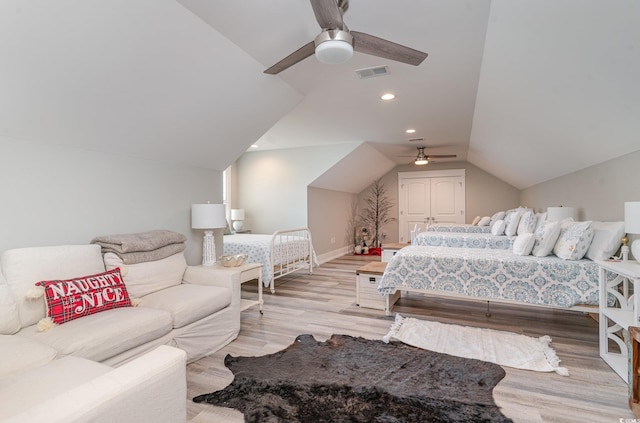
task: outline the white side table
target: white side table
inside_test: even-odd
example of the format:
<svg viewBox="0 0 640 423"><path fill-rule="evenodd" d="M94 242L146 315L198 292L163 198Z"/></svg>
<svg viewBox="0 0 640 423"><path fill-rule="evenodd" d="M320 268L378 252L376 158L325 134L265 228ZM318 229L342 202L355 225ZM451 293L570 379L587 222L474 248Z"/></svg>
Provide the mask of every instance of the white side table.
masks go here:
<svg viewBox="0 0 640 423"><path fill-rule="evenodd" d="M220 272L228 275L234 272L241 273L239 278L240 284L257 279L258 287L258 301L253 300L241 299L241 305L240 303L241 312L257 304L259 307L260 314L263 314L263 294L262 271L262 263L246 263L240 266L232 267L224 267L219 261L210 266L203 266L213 272Z"/></svg>
<svg viewBox="0 0 640 423"><path fill-rule="evenodd" d="M639 326L639 305L640 293L633 295L640 287L640 263L634 260L625 261L597 261L599 268L599 288L600 293L599 304L599 341L600 357L626 382L628 378L628 362L629 352L627 346L628 331L629 326ZM609 306L608 302L609 294L616 298L615 304ZM617 346L617 350L612 351L609 345L613 341Z"/></svg>

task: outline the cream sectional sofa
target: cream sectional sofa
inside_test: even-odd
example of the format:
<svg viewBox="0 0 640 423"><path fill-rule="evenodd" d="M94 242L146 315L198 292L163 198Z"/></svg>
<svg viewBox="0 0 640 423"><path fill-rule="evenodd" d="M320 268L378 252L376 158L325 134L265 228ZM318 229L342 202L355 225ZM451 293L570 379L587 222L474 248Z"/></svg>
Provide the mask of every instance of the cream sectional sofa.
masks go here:
<svg viewBox="0 0 640 423"><path fill-rule="evenodd" d="M106 387L117 390L109 380L123 372L127 373L154 362L161 368L175 366L175 361L190 362L214 352L237 337L240 325L240 285L236 279L240 275L230 272L228 278L213 277L207 268L187 265L182 252L157 261L126 265L113 253L102 256L100 246L93 244L46 247L21 248L5 251L0 258L0 420L31 410L39 403L37 395L31 399L25 391L11 390L10 386L21 386L25 380L37 385L42 381L42 389L52 395L78 390L85 384L96 387L95 380L103 380ZM29 293L37 281L68 279L100 273L120 266L129 296L137 302L137 306L111 309L63 323L44 330L38 324L46 315L45 298L35 298ZM169 377L181 379L173 395L177 395L184 409L186 399L183 363L181 376L173 374ZM172 403L159 395L149 403L136 406L165 408ZM81 418L63 419L59 421L101 421L94 417L88 420ZM12 412L7 411L15 400L22 405ZM161 418L149 421L184 421L186 417L177 420ZM132 418L117 421L147 421ZM147 386L143 382L139 387L143 392ZM132 410L120 414L134 415Z"/></svg>

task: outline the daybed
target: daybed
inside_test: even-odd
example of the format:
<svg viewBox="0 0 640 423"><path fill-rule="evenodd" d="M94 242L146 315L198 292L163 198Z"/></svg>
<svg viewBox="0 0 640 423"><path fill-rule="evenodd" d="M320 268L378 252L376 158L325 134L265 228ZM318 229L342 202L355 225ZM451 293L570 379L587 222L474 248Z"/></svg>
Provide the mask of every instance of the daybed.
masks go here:
<svg viewBox="0 0 640 423"><path fill-rule="evenodd" d="M592 260L605 260L617 251L624 229L624 222L567 222L547 222L538 234L524 234L517 239L512 250L418 246L404 247L391 258L379 283L378 292L385 297L399 290L490 301L509 302L586 311L598 304L598 265ZM523 247L518 240L525 240L528 245Z"/></svg>
<svg viewBox="0 0 640 423"><path fill-rule="evenodd" d="M300 269L308 269L309 273L313 272L313 267L318 265L309 229L305 228L276 231L272 234L242 234L224 235L224 255L232 255L244 253L248 255L247 262L262 263L262 280L265 286L270 287L271 293L275 292L274 280Z"/></svg>
<svg viewBox="0 0 640 423"><path fill-rule="evenodd" d="M232 272L229 278L213 278L206 268L187 266L182 252L162 259L125 265L122 257L109 252L103 257L100 244L24 248L5 251L0 258L0 392L12 391L12 395L0 395L0 416L6 418L29 409L46 398L53 399L60 394L59 403L66 404L70 398L66 394L85 393L75 398L78 414L57 420L52 418L45 421L186 421L183 408L177 409L182 418L172 419L176 412L159 412L177 402L165 398L168 391L184 407L184 364L214 352L237 337L240 325L240 285ZM110 417L95 417L92 405L95 397L102 397L95 404L96 410L111 409ZM142 418L130 409L145 409L159 407ZM38 395L32 396L32 390L17 388L35 384ZM176 366L183 370L177 373L170 369ZM19 408L10 405L17 401Z"/></svg>
<svg viewBox="0 0 640 423"><path fill-rule="evenodd" d="M442 247L494 249L510 250L517 236L493 235L490 233L473 233L451 232L442 232L429 231L418 234L411 245Z"/></svg>

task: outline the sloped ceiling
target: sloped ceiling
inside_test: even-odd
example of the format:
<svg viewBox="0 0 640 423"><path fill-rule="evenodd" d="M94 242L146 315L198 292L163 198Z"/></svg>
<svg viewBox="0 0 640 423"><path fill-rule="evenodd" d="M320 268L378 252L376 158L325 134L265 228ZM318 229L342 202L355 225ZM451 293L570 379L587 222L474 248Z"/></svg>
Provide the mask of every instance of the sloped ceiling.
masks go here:
<svg viewBox="0 0 640 423"><path fill-rule="evenodd" d="M278 78L270 78L262 73L262 65L174 0L63 0L26 2L19 0L3 0L0 5L0 134L14 138L54 143L99 151L105 151L220 170L225 169L303 97L296 90Z"/></svg>
<svg viewBox="0 0 640 423"><path fill-rule="evenodd" d="M175 162L214 169L225 169L256 140L262 149L319 146L331 143L366 143L395 164L405 164L417 145L408 138L421 137L428 154L453 154L521 189L639 149L640 117L640 2L633 0L427 0L351 0L345 19L350 28L382 37L430 53L422 65L415 67L357 53L346 65L324 66L311 57L276 76L262 74L263 70L314 38L319 31L309 1L273 0L214 1L208 0L73 0L39 1L3 0L0 6L0 135ZM353 70L387 64L390 75L359 80ZM397 99L387 104L378 99L384 91L395 91ZM417 130L412 136L403 133L409 126Z"/></svg>

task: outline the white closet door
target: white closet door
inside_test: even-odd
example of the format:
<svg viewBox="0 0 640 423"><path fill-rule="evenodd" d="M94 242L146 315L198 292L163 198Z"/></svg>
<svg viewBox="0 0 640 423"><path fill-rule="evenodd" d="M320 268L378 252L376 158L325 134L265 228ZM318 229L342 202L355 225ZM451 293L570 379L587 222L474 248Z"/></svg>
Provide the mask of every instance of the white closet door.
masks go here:
<svg viewBox="0 0 640 423"><path fill-rule="evenodd" d="M465 181L464 170L444 170L442 171L408 172L402 172L398 174L399 228L399 242L403 243L411 241L411 232L417 226L420 231L424 231L429 224L440 223L465 223Z"/></svg>
<svg viewBox="0 0 640 423"><path fill-rule="evenodd" d="M400 242L406 242L410 241L410 234L416 225L422 230L425 230L430 218L431 210L431 182L428 177L418 179L408 179L405 184L400 184L399 198L402 205L400 212L399 220L400 228Z"/></svg>
<svg viewBox="0 0 640 423"><path fill-rule="evenodd" d="M447 223L465 223L464 200L464 194L463 190L464 182L462 178L458 177L441 177L437 178L431 178L431 209L430 214L431 218L430 223L436 223L440 224Z"/></svg>

